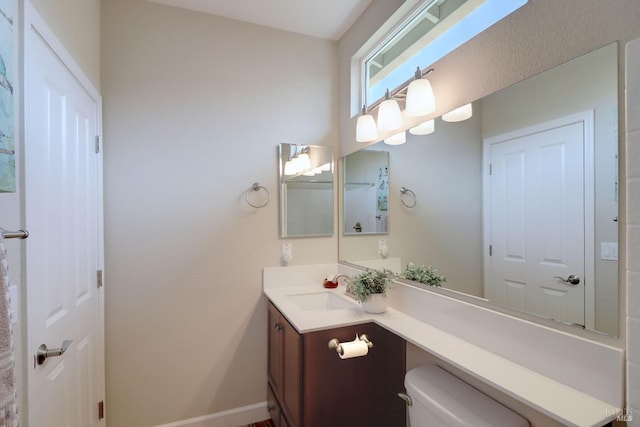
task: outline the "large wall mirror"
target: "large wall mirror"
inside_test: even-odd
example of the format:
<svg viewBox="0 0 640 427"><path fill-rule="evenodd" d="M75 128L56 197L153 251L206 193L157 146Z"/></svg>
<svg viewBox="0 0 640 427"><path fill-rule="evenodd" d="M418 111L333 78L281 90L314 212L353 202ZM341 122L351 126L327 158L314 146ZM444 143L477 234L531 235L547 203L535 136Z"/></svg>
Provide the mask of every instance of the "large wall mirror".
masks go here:
<svg viewBox="0 0 640 427"><path fill-rule="evenodd" d="M393 167L389 172L389 208L388 259L380 258L377 237L340 235L340 260L365 266L396 265L400 274L408 263L433 267L446 277L445 292L463 293L511 309L618 336L618 99L617 43L596 50L473 103L473 116L465 121L449 123L436 119L434 133L421 136L408 135L406 144L391 147L380 143L366 149L386 150ZM416 205L408 209L400 200L402 187L411 189L415 195Z"/></svg>
<svg viewBox="0 0 640 427"><path fill-rule="evenodd" d="M332 148L327 146L281 143L278 148L279 164L279 198L280 216L279 220L280 236L285 238L298 237L331 236L334 230L334 173Z"/></svg>

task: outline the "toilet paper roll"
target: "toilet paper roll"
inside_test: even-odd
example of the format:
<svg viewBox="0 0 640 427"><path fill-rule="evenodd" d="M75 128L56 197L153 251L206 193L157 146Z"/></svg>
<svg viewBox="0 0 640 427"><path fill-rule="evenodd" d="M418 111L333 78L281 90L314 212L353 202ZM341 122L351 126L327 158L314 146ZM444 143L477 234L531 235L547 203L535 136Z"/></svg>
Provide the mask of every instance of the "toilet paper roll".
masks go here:
<svg viewBox="0 0 640 427"><path fill-rule="evenodd" d="M341 359L345 359L363 356L367 356L369 347L365 341L358 340L356 341L339 344L342 351L339 355Z"/></svg>

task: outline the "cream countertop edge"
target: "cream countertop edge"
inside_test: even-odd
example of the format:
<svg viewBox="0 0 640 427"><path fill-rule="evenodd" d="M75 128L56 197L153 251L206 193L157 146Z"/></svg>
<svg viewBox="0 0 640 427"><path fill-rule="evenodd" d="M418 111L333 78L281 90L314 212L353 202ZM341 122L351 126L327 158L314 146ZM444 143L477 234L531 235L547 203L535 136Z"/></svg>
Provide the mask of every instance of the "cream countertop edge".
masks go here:
<svg viewBox="0 0 640 427"><path fill-rule="evenodd" d="M457 368L509 395L527 405L567 425L578 426L600 426L615 419L615 410L623 404L613 405L505 358L455 336L424 321L411 316L398 309L390 307L387 313L374 315L366 313L359 307L351 309L324 311L303 311L288 299L287 295L325 291L321 284L324 278L330 278L338 272L354 273L342 265L326 264L322 265L276 268L265 268L263 277L264 293L300 333L370 322L374 322ZM344 294L343 286L329 292ZM399 283L395 286L409 286Z"/></svg>

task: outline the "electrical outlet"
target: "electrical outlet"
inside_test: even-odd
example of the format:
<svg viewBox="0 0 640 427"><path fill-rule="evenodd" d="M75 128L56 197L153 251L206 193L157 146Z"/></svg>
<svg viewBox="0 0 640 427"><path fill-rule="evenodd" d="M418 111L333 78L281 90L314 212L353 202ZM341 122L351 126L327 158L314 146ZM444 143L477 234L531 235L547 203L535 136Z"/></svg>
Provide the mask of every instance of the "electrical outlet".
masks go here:
<svg viewBox="0 0 640 427"><path fill-rule="evenodd" d="M292 243L283 243L282 246L281 255L281 259L283 263L287 264L292 260L293 256L293 254Z"/></svg>

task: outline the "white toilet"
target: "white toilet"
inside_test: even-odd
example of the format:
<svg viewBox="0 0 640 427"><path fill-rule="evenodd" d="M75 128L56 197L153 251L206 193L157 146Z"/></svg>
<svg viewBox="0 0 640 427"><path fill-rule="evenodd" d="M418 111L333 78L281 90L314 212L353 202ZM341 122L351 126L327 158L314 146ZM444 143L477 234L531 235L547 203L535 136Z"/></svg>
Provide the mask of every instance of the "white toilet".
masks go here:
<svg viewBox="0 0 640 427"><path fill-rule="evenodd" d="M408 372L405 377L405 386L408 397L409 411L410 427L529 427L527 420L436 365L426 365L414 369Z"/></svg>

